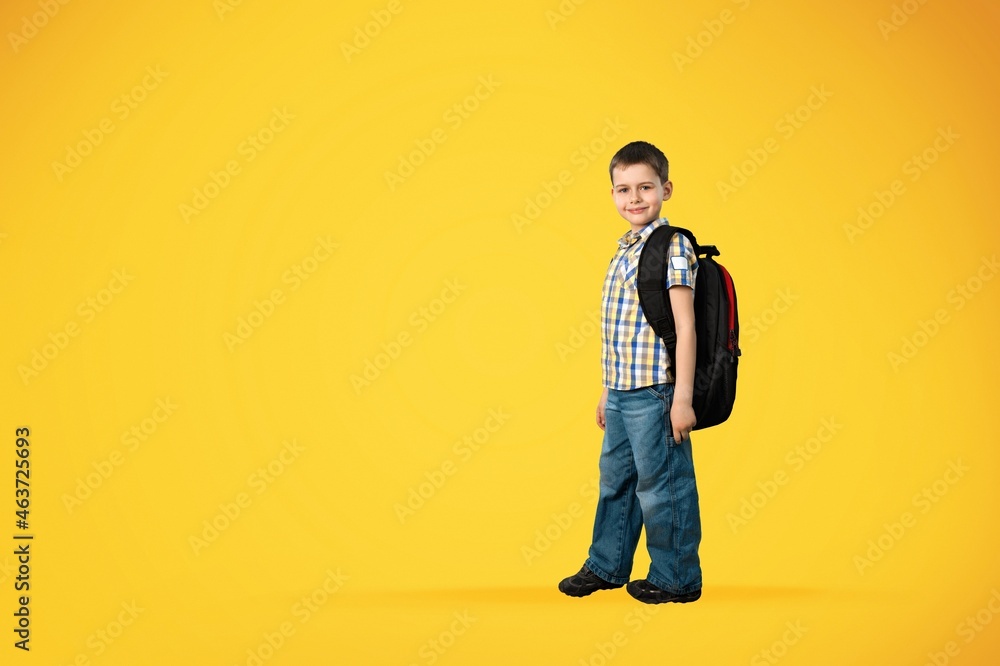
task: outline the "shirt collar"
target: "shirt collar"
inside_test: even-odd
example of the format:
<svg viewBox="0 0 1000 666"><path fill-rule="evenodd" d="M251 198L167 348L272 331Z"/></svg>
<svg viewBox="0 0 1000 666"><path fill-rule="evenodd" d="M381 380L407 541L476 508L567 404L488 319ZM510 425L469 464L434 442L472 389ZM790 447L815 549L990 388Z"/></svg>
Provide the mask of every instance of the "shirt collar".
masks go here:
<svg viewBox="0 0 1000 666"><path fill-rule="evenodd" d="M645 239L654 229L667 223L667 220L664 216L646 225L642 230L637 232L631 229L617 241L620 249L625 249L632 245L640 239Z"/></svg>

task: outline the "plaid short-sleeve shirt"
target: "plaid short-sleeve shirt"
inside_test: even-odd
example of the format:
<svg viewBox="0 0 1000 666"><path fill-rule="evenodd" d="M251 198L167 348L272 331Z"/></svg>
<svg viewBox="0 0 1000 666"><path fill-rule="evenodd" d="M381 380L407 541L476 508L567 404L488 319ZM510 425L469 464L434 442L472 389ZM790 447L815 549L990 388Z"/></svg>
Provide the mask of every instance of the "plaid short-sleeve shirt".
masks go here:
<svg viewBox="0 0 1000 666"><path fill-rule="evenodd" d="M603 380L604 386L621 391L659 384L673 382L673 375L664 343L646 322L639 303L636 287L638 260L646 239L654 229L668 223L666 218L658 218L638 232L630 231L617 241L619 246L610 263L603 287L601 312ZM682 234L677 233L671 240L666 257L668 263L667 286L689 286L694 290L698 266L697 257L689 240Z"/></svg>

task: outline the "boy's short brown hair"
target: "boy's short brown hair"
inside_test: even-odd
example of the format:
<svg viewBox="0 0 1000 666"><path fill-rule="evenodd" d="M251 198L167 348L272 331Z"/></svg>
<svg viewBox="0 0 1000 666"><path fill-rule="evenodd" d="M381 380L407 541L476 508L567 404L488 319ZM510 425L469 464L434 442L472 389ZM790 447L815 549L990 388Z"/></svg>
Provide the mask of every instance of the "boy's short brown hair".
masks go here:
<svg viewBox="0 0 1000 666"><path fill-rule="evenodd" d="M628 166L636 164L646 164L656 172L660 178L662 183L666 183L668 179L669 163L664 153L655 146L645 141L634 141L621 148L613 157L608 170L614 185L613 174L615 168Z"/></svg>

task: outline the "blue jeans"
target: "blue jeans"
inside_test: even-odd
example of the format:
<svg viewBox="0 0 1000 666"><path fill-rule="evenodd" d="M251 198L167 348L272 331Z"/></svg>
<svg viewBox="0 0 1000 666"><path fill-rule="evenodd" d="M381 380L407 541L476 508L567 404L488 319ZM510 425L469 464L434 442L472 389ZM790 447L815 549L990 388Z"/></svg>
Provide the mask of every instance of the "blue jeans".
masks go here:
<svg viewBox="0 0 1000 666"><path fill-rule="evenodd" d="M698 549L701 538L700 517L690 438L681 443L674 441L669 415L673 394L674 384L660 384L627 391L609 389L606 407L606 425L600 459L600 491L587 567L601 578L613 583L624 584L630 580L634 554L642 527L646 528L646 542L651 561L647 581L674 594L685 594L701 589L702 581Z"/></svg>

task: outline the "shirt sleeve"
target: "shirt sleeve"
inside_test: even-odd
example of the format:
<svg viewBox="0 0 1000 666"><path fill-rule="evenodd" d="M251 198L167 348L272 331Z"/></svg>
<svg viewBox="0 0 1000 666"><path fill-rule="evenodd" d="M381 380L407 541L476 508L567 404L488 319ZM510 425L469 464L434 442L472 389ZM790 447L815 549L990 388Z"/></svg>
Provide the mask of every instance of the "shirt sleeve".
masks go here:
<svg viewBox="0 0 1000 666"><path fill-rule="evenodd" d="M666 256L667 268L666 285L668 289L673 286L686 286L694 289L697 275L698 261L690 240L683 233L675 233L671 240Z"/></svg>

